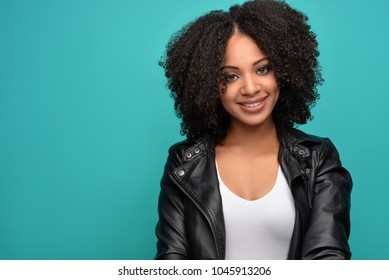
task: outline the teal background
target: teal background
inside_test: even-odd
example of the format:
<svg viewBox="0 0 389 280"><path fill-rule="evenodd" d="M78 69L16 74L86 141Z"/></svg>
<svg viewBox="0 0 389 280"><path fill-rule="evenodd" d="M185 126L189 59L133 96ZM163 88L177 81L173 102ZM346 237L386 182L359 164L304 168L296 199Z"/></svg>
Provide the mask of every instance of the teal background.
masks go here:
<svg viewBox="0 0 389 280"><path fill-rule="evenodd" d="M212 9L223 9L238 1L226 0L104 1L0 0L0 259L152 259L155 251L154 227L157 220L157 202L159 184L169 145L184 138L179 134L179 121L174 114L172 101L165 86L166 81L157 63L170 36L184 24ZM343 163L350 171L354 180L352 199L352 232L350 240L354 259L389 259L388 185L386 176L389 156L388 110L389 96L387 87L389 7L389 1L289 0L291 5L309 15L312 27L318 36L325 84L320 88L321 98L313 111L315 118L310 124L300 127L307 132L330 137L339 149Z"/></svg>

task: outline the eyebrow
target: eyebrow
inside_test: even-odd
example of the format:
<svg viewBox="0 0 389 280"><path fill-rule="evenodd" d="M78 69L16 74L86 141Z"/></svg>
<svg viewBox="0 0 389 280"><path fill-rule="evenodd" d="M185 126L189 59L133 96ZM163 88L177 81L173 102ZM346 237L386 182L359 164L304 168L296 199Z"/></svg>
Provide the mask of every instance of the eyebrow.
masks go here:
<svg viewBox="0 0 389 280"><path fill-rule="evenodd" d="M221 71L222 70L226 68L235 69L235 70L239 70L239 67L235 66L228 65L224 65L221 67ZM268 58L266 57L264 57L256 61L252 64L254 66L258 64L263 61L268 60Z"/></svg>

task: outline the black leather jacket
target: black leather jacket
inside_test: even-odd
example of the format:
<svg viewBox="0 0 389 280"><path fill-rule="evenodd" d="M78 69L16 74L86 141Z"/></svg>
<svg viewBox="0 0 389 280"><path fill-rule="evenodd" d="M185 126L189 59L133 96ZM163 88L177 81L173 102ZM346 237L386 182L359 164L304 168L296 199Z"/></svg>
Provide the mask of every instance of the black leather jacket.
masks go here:
<svg viewBox="0 0 389 280"><path fill-rule="evenodd" d="M352 186L352 180L347 170L342 167L337 150L329 139L309 135L295 129L278 127L278 132L280 139L280 146L278 160L290 187L295 201L296 213L295 224L288 255L288 259L350 259L351 255L348 243L350 228L350 197ZM161 190L159 198L159 219L156 229L156 234L158 239L156 259L225 259L225 228L215 162L215 144L210 137L206 137L186 140L172 146L169 151L169 155L161 182Z"/></svg>

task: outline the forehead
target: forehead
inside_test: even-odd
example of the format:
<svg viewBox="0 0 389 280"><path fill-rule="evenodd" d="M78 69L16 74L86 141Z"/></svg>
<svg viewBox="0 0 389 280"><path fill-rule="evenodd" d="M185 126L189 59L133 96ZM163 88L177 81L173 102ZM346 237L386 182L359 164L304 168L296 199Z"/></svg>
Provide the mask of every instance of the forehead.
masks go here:
<svg viewBox="0 0 389 280"><path fill-rule="evenodd" d="M258 46L254 40L250 37L240 33L238 33L231 36L227 43L225 55L224 59L224 63L233 64L239 64L252 63L257 60L265 57L265 55Z"/></svg>

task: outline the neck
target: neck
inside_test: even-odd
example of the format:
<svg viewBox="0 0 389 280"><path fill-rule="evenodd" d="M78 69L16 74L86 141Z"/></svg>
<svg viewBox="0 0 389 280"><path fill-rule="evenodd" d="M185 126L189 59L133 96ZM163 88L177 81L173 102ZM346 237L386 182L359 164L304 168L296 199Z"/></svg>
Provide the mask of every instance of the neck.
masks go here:
<svg viewBox="0 0 389 280"><path fill-rule="evenodd" d="M252 154L257 154L270 152L274 151L278 151L279 145L279 141L275 124L272 118L270 120L257 126L253 126L241 124L231 123L227 135L222 143L227 146L236 148L242 151Z"/></svg>

